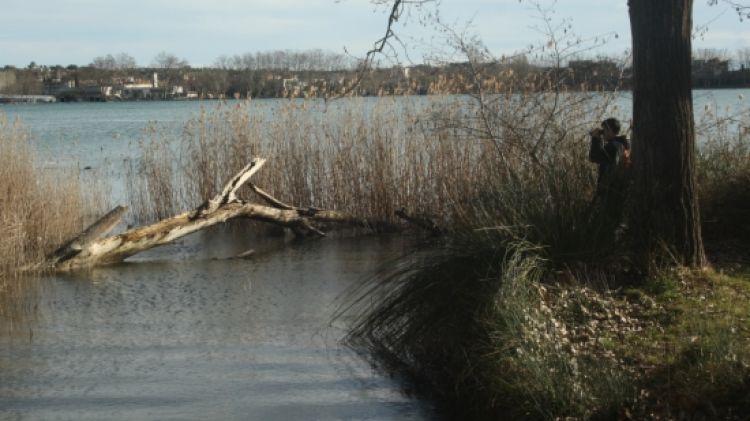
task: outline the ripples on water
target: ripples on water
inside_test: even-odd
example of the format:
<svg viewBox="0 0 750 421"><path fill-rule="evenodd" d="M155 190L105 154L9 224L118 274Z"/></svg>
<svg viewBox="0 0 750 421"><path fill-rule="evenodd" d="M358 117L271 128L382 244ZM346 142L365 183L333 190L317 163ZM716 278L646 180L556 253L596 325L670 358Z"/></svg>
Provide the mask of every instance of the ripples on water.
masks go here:
<svg viewBox="0 0 750 421"><path fill-rule="evenodd" d="M48 277L38 282L20 308L27 309L19 321L0 320L0 419L280 419L429 419L429 409L401 394L396 383L373 372L364 362L338 343L346 329L346 320L330 321L342 293L400 250L398 242L369 239L327 239L299 245L280 246L247 260L211 260L256 246L240 235L238 242L203 233L173 246L157 249L128 263L73 275ZM91 167L93 171L82 171L83 179L103 179L112 184L110 192L118 204L125 196L120 162L140 158L137 143L151 120L176 138L185 122L200 111L216 109L218 102L145 102L140 103L1 105L0 112L24 119L46 168ZM695 91L696 113L733 107L747 109L750 90ZM631 99L626 92L617 102L617 115L628 115ZM253 110L271 112L283 102L269 99Z"/></svg>
<svg viewBox="0 0 750 421"><path fill-rule="evenodd" d="M213 101L156 101L134 102L29 104L0 104L0 112L7 114L10 119L21 118L32 130L32 140L42 154L50 158L47 165L57 165L66 160L85 166L100 167L103 160L138 159L140 152L136 146L150 122L156 122L164 132L179 136L185 122L203 110L210 112L220 107L227 109L247 102L230 100L225 102ZM706 110L723 115L750 108L750 89L727 89L723 90L693 90L696 120L700 120ZM353 101L359 106L370 107L378 102L379 98L354 98L346 100L332 102L328 105L316 100L310 102L307 108L317 112L335 113L341 110L346 110ZM254 99L249 112L272 114L290 101L285 99ZM613 113L628 122L633 97L629 91L623 91L615 97ZM409 104L418 108L433 102L441 102L440 97L428 96L394 97L393 104Z"/></svg>
<svg viewBox="0 0 750 421"><path fill-rule="evenodd" d="M350 350L338 343L346 329L346 320L330 320L342 294L357 281L400 252L400 242L366 237L362 239L333 239L275 247L248 260L214 259L195 250L199 239L143 257L138 261L69 276L54 276L46 280L25 308L36 308L21 325L0 327L0 417L39 419L305 419L422 419L428 416L424 406L400 394L398 385L376 373ZM216 254L230 255L243 247L232 250L211 250Z"/></svg>

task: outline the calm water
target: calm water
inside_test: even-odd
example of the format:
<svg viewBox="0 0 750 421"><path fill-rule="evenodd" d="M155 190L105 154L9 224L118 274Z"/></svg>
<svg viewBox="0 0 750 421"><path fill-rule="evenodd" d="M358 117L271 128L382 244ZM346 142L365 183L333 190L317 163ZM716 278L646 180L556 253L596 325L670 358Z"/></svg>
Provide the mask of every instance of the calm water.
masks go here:
<svg viewBox="0 0 750 421"><path fill-rule="evenodd" d="M376 420L409 420L430 419L427 407L401 394L398 384L374 372L363 360L338 343L346 331L347 320L331 320L344 292L359 279L372 273L378 265L402 252L399 240L378 238L336 239L295 244L270 244L250 260L224 260L215 257L230 256L252 245L252 241L220 234L198 236L128 263L69 276L55 276L43 279L24 304L29 313L12 327L0 321L0 419L131 419Z"/></svg>
<svg viewBox="0 0 750 421"><path fill-rule="evenodd" d="M155 101L133 102L31 104L0 104L0 113L5 113L11 121L19 117L30 130L32 140L39 154L45 159L48 166L78 163L82 167L99 167L108 162L116 162L125 159L139 158L138 142L143 139L145 130L150 126L158 127L161 133L178 137L187 121L204 111L209 112L233 107L246 101ZM278 99L254 99L248 108L249 112L272 114L287 104L290 100ZM327 105L322 101L314 101L317 110L335 113L337 108L346 107L344 102L332 102ZM349 101L374 103L377 98L357 98Z"/></svg>
<svg viewBox="0 0 750 421"><path fill-rule="evenodd" d="M136 146L149 124L157 124L161 129L179 135L184 123L204 110L209 112L221 107L229 107L236 105L238 101L205 101L165 102L146 102L70 103L38 104L0 104L0 113L5 113L10 119L21 118L31 130L32 140L41 156L45 159L48 166L78 163L82 167L98 168L107 163L116 163L121 160L137 158L140 152ZM724 115L741 110L750 110L750 89L731 89L727 90L694 90L694 107L697 121L704 116L706 109ZM632 98L629 92L621 92L615 102L617 108L612 112L625 121L629 120ZM272 113L289 100L280 99L253 100L252 111ZM326 109L321 100L317 102L320 111L347 107L347 101L369 102L374 103L378 98L359 98L331 102ZM428 102L433 97L406 97L395 101L410 101L413 105Z"/></svg>
<svg viewBox="0 0 750 421"><path fill-rule="evenodd" d="M0 419L130 420L134 419L371 420L416 420L433 418L427 405L402 394L398 383L372 370L368 363L341 344L349 320L331 318L343 301L342 294L405 250L399 238L326 239L301 243L267 240L260 242L252 235L232 229L197 234L177 243L139 255L125 264L72 274L50 276L36 282L19 308L17 320L0 320ZM219 103L175 102L25 105L0 106L10 118L21 117L32 132L33 142L48 168L70 165L117 168L120 161L138 157L135 143L152 120L175 132L202 108L214 109ZM250 260L225 259L251 247L258 251ZM121 173L114 169L103 175L114 185ZM102 173L83 169L81 174L100 177ZM268 101L269 110L279 102Z"/></svg>
<svg viewBox="0 0 750 421"><path fill-rule="evenodd" d="M258 244L251 234L233 233L219 232L197 234L178 243L146 253L125 264L64 276L42 278L23 303L19 321L0 320L0 419L252 419L263 420L356 419L427 419L432 417L427 406L401 394L399 385L377 373L339 342L347 328L347 320L330 321L346 290L404 251L398 238L327 239L303 243L266 242ZM0 111L12 118L21 117L31 131L34 144L47 169L78 164L84 177L102 177L114 186L111 191L117 203L122 203L122 163L138 157L137 143L150 123L157 122L163 130L178 134L186 121L201 111L216 109L218 102L140 102L136 103L107 103L0 105ZM712 109L724 113L750 108L750 90L695 91L696 114ZM259 251L251 260L224 259L252 247ZM618 101L618 116L628 115L630 97L625 93ZM271 113L283 100L264 100L258 110Z"/></svg>
<svg viewBox="0 0 750 421"><path fill-rule="evenodd" d="M0 113L4 113L11 122L19 118L30 131L31 139L43 168L53 170L60 168L66 169L77 166L82 170L82 182L105 180L116 205L127 201L124 179L126 167L139 160L142 154L139 143L146 138L149 127L158 130L159 138L177 145L188 120L198 117L201 112L211 113L244 104L249 113L261 113L270 117L278 110L289 105L289 99L254 99L249 105L244 101L163 101L84 103L22 104L0 104ZM310 101L307 106L312 107L322 116L331 117L339 110L356 101L360 110L376 103L377 98L356 98L325 103L321 100ZM423 98L410 96L410 101L423 102ZM294 100L301 105L303 100Z"/></svg>

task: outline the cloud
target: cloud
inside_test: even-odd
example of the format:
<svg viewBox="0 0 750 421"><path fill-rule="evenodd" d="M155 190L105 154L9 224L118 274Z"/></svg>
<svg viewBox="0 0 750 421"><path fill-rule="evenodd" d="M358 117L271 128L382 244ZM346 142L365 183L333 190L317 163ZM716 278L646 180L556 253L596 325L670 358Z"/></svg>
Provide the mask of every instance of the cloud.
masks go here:
<svg viewBox="0 0 750 421"><path fill-rule="evenodd" d="M0 51L3 51L3 59L6 61L0 65L9 64L13 64L19 66L24 66L35 60L38 64L59 64L63 65L72 64L88 64L97 54L97 47L93 45L82 45L65 41L11 41L0 39Z"/></svg>
<svg viewBox="0 0 750 421"><path fill-rule="evenodd" d="M716 30L710 30L693 41L692 46L694 50L705 49L723 50L732 55L738 50L750 47L750 31Z"/></svg>
<svg viewBox="0 0 750 421"><path fill-rule="evenodd" d="M709 29L707 33L698 39L702 43L725 43L730 42L743 45L750 45L750 31L713 30Z"/></svg>
<svg viewBox="0 0 750 421"><path fill-rule="evenodd" d="M194 64L210 64L219 55L271 50L320 48L340 52L345 45L353 54L363 55L384 33L388 7L377 7L367 0L83 0L3 0L3 14L0 32L2 64L24 65L33 60L42 63L89 63L94 56L127 51L142 64L148 64L155 54L163 50L172 52ZM440 14L444 21L458 28L471 20L470 33L477 34L495 55L507 54L542 40L544 36L530 27L540 24L528 2L493 0L463 0L440 3ZM629 45L629 24L626 0L567 0L557 3L551 17L556 22L570 17L573 31L585 38L616 31L619 39L605 46L600 50L620 52ZM703 40L696 40L697 49L725 43L732 47L748 44L748 31L738 25L736 14L717 7L708 7L702 2L695 2L695 22L706 22L719 15L720 19L714 20ZM412 10L396 27L402 37L415 50L414 57L418 60L424 50L447 46L427 20L427 28L420 25L420 13Z"/></svg>
<svg viewBox="0 0 750 421"><path fill-rule="evenodd" d="M278 49L326 48L338 51L348 42L359 44L358 38L375 39L366 29L371 22L381 31L383 20L378 14L373 15L371 4L361 0L339 3L329 0L280 0L268 1L226 0L209 2L202 0L128 0L97 1L91 0L36 0L32 1L4 0L3 24L0 28L0 39L5 40L0 59L6 64L26 65L31 59L41 63L64 61L86 64L96 55L125 51L136 57L139 63L148 63L153 55L162 50L171 51L197 64L209 64L219 55ZM353 22L359 22L344 34L340 28Z"/></svg>

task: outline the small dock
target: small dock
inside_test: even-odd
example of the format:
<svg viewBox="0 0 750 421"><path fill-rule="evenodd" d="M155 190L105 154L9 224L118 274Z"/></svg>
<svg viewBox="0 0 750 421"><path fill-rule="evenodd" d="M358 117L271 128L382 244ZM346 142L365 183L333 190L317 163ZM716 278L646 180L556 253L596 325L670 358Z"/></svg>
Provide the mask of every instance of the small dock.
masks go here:
<svg viewBox="0 0 750 421"><path fill-rule="evenodd" d="M47 103L56 102L56 97L49 95L18 95L0 94L0 103Z"/></svg>

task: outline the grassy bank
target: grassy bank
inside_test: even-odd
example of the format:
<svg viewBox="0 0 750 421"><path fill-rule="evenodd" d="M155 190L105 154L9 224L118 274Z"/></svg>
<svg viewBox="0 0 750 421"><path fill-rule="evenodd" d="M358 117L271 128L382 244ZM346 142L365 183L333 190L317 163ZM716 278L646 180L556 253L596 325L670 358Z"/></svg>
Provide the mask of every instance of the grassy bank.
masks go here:
<svg viewBox="0 0 750 421"><path fill-rule="evenodd" d="M532 164L533 172L512 167L498 167L514 176L489 179L482 194L461 203L455 214L464 215L439 246L430 245L425 252L404 258L394 270L383 274L354 293L354 313L362 314L350 337L352 345L375 356L372 362L405 375L419 391L441 403L448 418L475 419L691 419L743 419L750 409L750 332L747 315L750 308L750 271L747 258L750 159L750 120L712 119L712 125L700 128L699 173L703 224L707 247L715 268L701 273L667 268L654 279L635 278L617 236L598 235L602 231L581 198L590 198L585 170L578 167L575 154L559 148L561 154Z"/></svg>
<svg viewBox="0 0 750 421"><path fill-rule="evenodd" d="M747 315L750 308L750 275L668 273L650 285L609 290L570 281L560 283L545 268L545 263L528 250L517 250L493 267L477 256L441 256L421 261L426 266L393 276L385 298L351 334L352 344L373 353L376 365L402 374L412 382L412 388L440 403L438 412L450 419L555 419L569 417L580 419L691 419L702 416L706 419L739 419L750 410L750 332Z"/></svg>

